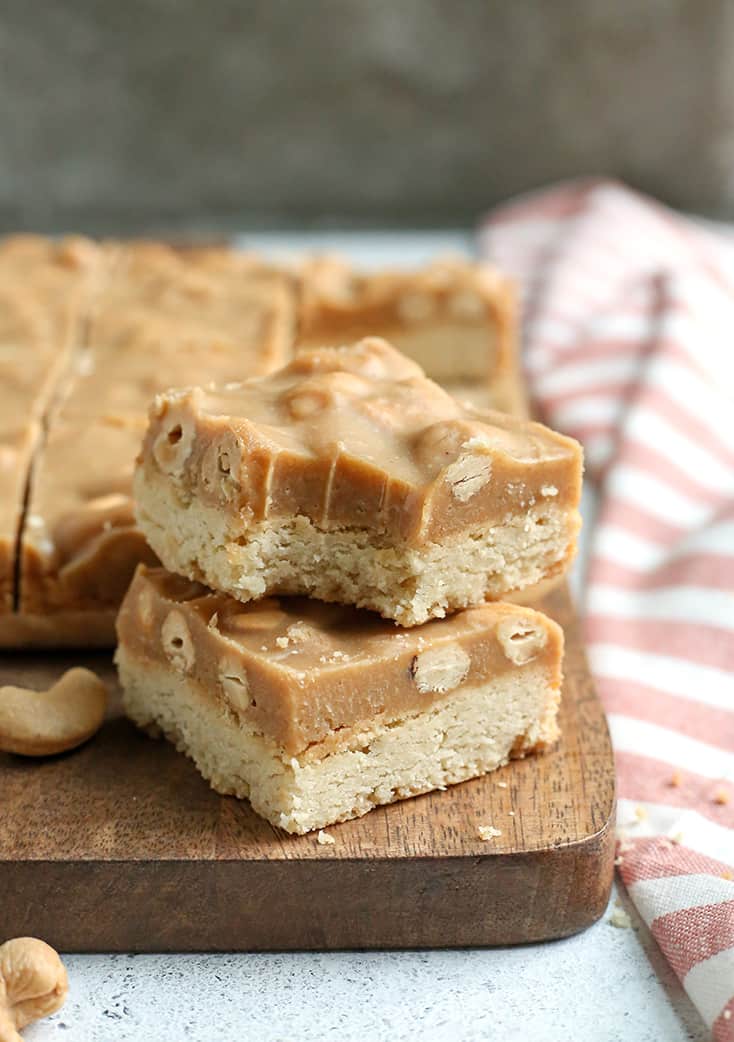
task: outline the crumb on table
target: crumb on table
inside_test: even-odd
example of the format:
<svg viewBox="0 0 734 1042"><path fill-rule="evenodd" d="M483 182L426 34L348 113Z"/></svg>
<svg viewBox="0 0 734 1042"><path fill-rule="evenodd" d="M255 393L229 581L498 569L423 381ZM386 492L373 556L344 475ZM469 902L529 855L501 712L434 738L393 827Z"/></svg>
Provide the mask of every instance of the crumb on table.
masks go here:
<svg viewBox="0 0 734 1042"><path fill-rule="evenodd" d="M617 902L614 907L608 921L612 926L623 929L631 928L632 922L628 914L622 906Z"/></svg>

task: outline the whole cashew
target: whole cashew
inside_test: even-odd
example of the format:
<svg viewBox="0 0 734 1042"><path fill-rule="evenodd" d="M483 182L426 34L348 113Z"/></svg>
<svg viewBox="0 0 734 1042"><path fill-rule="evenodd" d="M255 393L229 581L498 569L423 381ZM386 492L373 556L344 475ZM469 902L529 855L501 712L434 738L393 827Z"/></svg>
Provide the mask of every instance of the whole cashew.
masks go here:
<svg viewBox="0 0 734 1042"><path fill-rule="evenodd" d="M9 940L0 946L0 1042L21 1042L20 1030L33 1021L51 1014L63 1006L68 990L67 973L56 951L43 941L35 938L22 937Z"/></svg>
<svg viewBox="0 0 734 1042"><path fill-rule="evenodd" d="M46 756L66 751L80 745L92 736L102 724L107 702L107 691L101 680L90 670L78 667L69 670L47 691L38 691L12 686L0 687L0 751L30 756Z"/></svg>

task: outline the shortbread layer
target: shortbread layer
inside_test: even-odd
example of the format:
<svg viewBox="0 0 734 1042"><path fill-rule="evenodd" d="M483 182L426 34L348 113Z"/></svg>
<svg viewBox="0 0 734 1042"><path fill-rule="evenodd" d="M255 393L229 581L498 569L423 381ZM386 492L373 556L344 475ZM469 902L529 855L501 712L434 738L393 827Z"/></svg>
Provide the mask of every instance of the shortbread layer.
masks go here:
<svg viewBox="0 0 734 1042"><path fill-rule="evenodd" d="M565 573L574 551L579 522L577 514L557 508L550 498L495 525L478 526L450 540L413 547L396 544L358 528L340 527L322 530L307 516L253 523L244 531L238 519L233 520L211 505L185 498L168 482L155 475L144 483L138 476L137 516L142 529L161 561L186 576L227 593L244 603L269 595L307 595L324 601L365 607L408 628L490 600L511 597L526 591L530 599L536 599L538 588Z"/></svg>
<svg viewBox="0 0 734 1042"><path fill-rule="evenodd" d="M271 593L308 595L372 609L407 626L417 624L450 611L521 590L562 571L575 551L582 464L579 444L537 424L464 406L423 376L419 368L382 341L370 338L350 348L306 352L278 373L208 393L198 389L160 395L154 405L135 480L137 519L148 541L166 567L245 601Z"/></svg>
<svg viewBox="0 0 734 1042"><path fill-rule="evenodd" d="M255 810L274 824L294 832L304 832L365 813L374 806L475 777L556 739L563 638L557 625L532 609L494 603L404 633L368 614L301 600L267 600L247 607L161 570L140 568L125 599L118 621L118 663L126 711L139 726L160 730L191 758L217 791L249 798Z"/></svg>

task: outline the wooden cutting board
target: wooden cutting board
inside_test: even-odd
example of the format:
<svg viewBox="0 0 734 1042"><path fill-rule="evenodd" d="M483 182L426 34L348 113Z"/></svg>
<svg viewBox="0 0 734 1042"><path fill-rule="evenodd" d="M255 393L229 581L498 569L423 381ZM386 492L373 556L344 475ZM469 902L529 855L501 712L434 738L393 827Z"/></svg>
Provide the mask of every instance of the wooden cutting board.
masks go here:
<svg viewBox="0 0 734 1042"><path fill-rule="evenodd" d="M169 745L146 738L122 717L116 696L104 729L82 750L39 762L0 754L0 937L36 934L63 951L145 951L451 947L518 943L568 935L593 923L605 910L612 879L614 786L613 761L605 718L589 677L576 618L566 590L558 590L539 605L564 626L567 640L566 676L561 713L562 738L556 750L512 764L488 777L375 810L362 819L329 828L335 845L319 846L315 836L290 837L256 816L247 803L215 795L190 764ZM87 663L115 683L109 656L55 655L3 655L0 682L47 686L69 665ZM476 829L481 823L494 825L503 834L490 842L480 841Z"/></svg>

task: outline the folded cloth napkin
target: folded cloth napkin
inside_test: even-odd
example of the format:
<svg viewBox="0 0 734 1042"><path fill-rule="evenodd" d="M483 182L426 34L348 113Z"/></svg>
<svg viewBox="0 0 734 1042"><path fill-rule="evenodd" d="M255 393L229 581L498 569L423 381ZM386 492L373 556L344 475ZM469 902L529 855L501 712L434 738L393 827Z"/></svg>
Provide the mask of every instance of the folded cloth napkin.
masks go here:
<svg viewBox="0 0 734 1042"><path fill-rule="evenodd" d="M734 235L731 229L684 217L614 182L583 180L514 201L489 215L480 229L481 253L518 278L523 294L524 361L532 397L546 422L577 437L586 446L587 476L599 496L586 583L585 623L591 667L609 718L618 772L618 866L629 895L718 1042L734 1042Z"/></svg>

